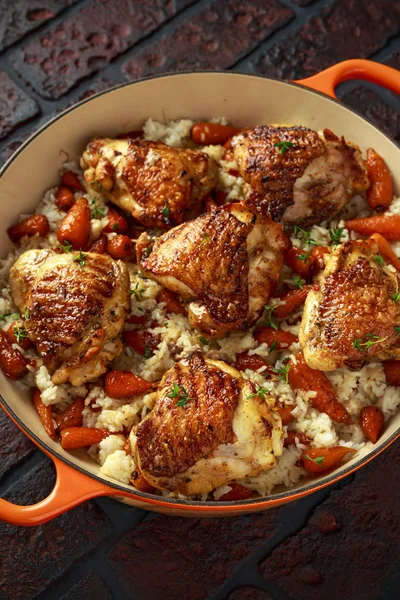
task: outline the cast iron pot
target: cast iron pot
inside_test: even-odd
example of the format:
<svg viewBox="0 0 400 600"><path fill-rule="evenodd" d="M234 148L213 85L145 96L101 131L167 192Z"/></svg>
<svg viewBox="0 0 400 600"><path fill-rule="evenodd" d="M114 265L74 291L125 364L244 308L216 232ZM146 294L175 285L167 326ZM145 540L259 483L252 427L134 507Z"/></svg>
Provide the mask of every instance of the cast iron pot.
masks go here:
<svg viewBox="0 0 400 600"><path fill-rule="evenodd" d="M372 146L384 158L393 175L396 193L400 194L400 149L395 143L369 122L337 101L334 90L339 83L349 79L362 79L379 84L400 94L400 73L392 68L372 62L355 59L338 64L308 79L292 83L243 74L210 72L177 74L156 77L128 84L97 95L74 106L56 117L27 140L2 169L0 183L2 230L0 237L0 256L5 256L11 248L5 229L15 222L19 214L31 212L49 187L56 185L58 172L67 154L72 157L79 156L90 139L97 136L113 136L120 132L138 129L148 117L160 120L184 118L200 121L216 116L224 116L232 126L245 127L263 123L287 123L304 125L317 130L327 127L359 145L363 151ZM136 491L101 474L99 466L91 460L85 451L66 452L47 436L28 395L24 396L13 382L0 375L0 405L17 425L55 464L57 475L55 487L47 498L32 506L18 506L0 499L0 519L19 525L33 525L43 523L91 498L102 496L111 496L139 508L175 515L202 516L229 516L264 510L293 501L335 482L364 465L386 448L400 435L400 412L389 421L381 438L375 446L369 443L347 463L328 474L301 481L292 489L279 488L268 497L234 502L202 502L168 499Z"/></svg>

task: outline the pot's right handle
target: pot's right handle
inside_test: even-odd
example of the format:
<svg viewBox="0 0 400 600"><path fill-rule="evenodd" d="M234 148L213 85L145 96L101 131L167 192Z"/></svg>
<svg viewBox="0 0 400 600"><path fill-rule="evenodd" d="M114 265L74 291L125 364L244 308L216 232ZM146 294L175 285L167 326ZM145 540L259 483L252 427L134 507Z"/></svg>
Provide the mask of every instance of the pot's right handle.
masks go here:
<svg viewBox="0 0 400 600"><path fill-rule="evenodd" d="M400 95L400 71L383 64L363 59L351 59L334 65L319 73L311 77L293 82L323 93L337 100L335 93L335 88L342 82L352 79L359 79L380 85Z"/></svg>

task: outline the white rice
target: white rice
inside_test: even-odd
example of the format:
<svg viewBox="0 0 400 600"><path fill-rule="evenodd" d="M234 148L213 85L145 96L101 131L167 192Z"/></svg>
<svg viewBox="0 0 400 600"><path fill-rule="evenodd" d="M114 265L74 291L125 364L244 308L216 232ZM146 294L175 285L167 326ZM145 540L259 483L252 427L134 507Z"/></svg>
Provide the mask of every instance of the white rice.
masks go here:
<svg viewBox="0 0 400 600"><path fill-rule="evenodd" d="M132 314L139 316L145 312L152 314L152 325L145 330L161 339L150 358L141 356L128 347L112 363L111 368L130 371L150 381L157 381L177 361L196 350L202 350L206 356L234 364L236 354L244 351L261 356L277 368L281 367L284 360L292 357L301 348L297 342L286 350L271 352L266 344L259 345L253 336L254 328L242 333L232 333L220 340L207 340L190 326L186 316L167 314L164 303L157 303L156 297L162 286L139 275L135 263L127 263L130 272L132 295ZM107 428L112 434L98 445L91 448L89 454L100 463L102 473L128 484L135 467L134 459L123 451L127 433L153 408L154 397L152 393L130 399L118 400L107 397L99 380L86 386L74 387L69 384L55 386L41 359L30 349L23 353L36 361L36 365L20 384L39 387L44 404L53 406L54 416L77 398L86 396L83 417L83 426ZM368 444L358 424L336 425L328 416L312 407L311 401L315 393L294 391L284 380L264 378L265 367L257 371L245 370L244 376L261 387L268 389L271 397L282 403L295 405L292 429L309 437L314 447L341 445L358 449ZM364 406L371 404L380 407L386 420L395 414L400 404L399 390L387 385L382 365L371 362L358 371L343 369L327 374L340 400L352 416L357 417ZM18 312L11 299L8 283L9 270L20 254L30 248L57 247L56 230L65 213L58 210L55 204L56 188L52 188L45 195L35 212L46 215L50 224L50 232L46 238L25 238L0 264L0 282L3 288L0 298L0 314L12 313L0 322L1 329L7 329L14 319L12 314ZM285 449L274 468L242 482L245 486L261 495L268 495L278 485L290 487L306 474L299 461L305 447L297 443ZM148 118L143 128L145 139L164 142L173 147L194 147L189 135L193 124L190 120L171 121L165 124ZM219 163L218 188L227 193L227 201L240 200L246 194L246 185L241 177L236 176L237 166L234 161L224 161L225 149L221 146L208 146L201 149ZM108 206L105 199L100 192L89 190L84 195L89 201L95 216L91 222L91 240L97 240L107 223ZM328 227L344 227L344 219L371 214L364 198L357 196ZM331 245L327 223L312 226L311 235L319 245ZM279 324L282 329L297 334L302 309ZM222 485L209 498L217 500L232 488ZM65 169L76 172L85 186L80 170L75 163L65 163ZM400 215L400 198L393 201L389 212ZM301 236L292 236L294 247L305 248ZM281 277L290 281L293 273L285 266ZM159 158L157 152L152 152L148 158L149 164L155 164ZM342 241L353 238L353 234L343 229ZM400 258L400 241L391 245ZM279 305L280 299L270 299L270 305ZM127 329L143 328L143 326L127 325ZM225 124L223 118L213 120ZM166 496L182 496L167 492Z"/></svg>

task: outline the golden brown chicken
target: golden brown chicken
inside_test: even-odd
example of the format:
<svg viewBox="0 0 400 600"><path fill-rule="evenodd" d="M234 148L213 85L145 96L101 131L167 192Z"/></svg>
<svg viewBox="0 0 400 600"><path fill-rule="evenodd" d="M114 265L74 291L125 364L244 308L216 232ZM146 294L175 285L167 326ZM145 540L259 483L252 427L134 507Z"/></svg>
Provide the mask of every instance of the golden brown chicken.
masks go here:
<svg viewBox="0 0 400 600"><path fill-rule="evenodd" d="M377 246L370 240L363 241L350 241L341 245L331 254L323 274L318 291L310 291L306 299L299 337L307 364L312 368L325 371L330 371L346 366L352 368L360 368L364 362L374 359L383 360L391 358L400 358L400 336L398 332L400 324L400 277L393 267L382 263Z"/></svg>
<svg viewBox="0 0 400 600"><path fill-rule="evenodd" d="M278 280L283 260L283 253L287 248L288 241L280 225L263 216L254 216L244 205L237 203L210 211L163 234L153 245L147 232L141 235L136 246L138 262L145 275L180 295L183 300L188 302L188 317L192 326L209 336L221 336L230 331L244 330L251 326L259 317Z"/></svg>
<svg viewBox="0 0 400 600"><path fill-rule="evenodd" d="M370 186L364 162L358 149L346 143L343 137L340 139L326 128L321 136L315 131L302 127L278 127L261 125L237 135L232 141L233 153L239 167L240 173L246 182L250 184L251 190L246 202L263 214L269 214L275 219L290 227L297 225L305 227L332 217L355 195L363 192Z"/></svg>
<svg viewBox="0 0 400 600"><path fill-rule="evenodd" d="M124 325L126 311L129 305L129 279L126 265L105 255L78 252L59 254L51 250L35 250L24 252L12 267L10 275L11 295L21 314L26 314L25 326L28 336L34 343L52 377L53 383L60 384L69 381L74 385L80 385L97 377L106 371L107 363L121 352L122 344L118 337Z"/></svg>
<svg viewBox="0 0 400 600"><path fill-rule="evenodd" d="M92 141L82 155L81 164L85 179L95 189L102 190L108 199L128 212L145 226L152 227L169 228L182 222L185 211L193 206L216 186L217 166L214 160L204 153L187 149L170 147L161 142L99 138Z"/></svg>
<svg viewBox="0 0 400 600"><path fill-rule="evenodd" d="M268 399L264 400L254 393L253 385L245 380L240 373L223 362L208 359L198 352L174 365L163 377L156 393L156 401L151 413L131 432L130 439L132 452L138 469L149 483L157 488L190 495L206 493L221 485L255 475L274 466L282 452L282 426L280 416L273 410L274 400Z"/></svg>

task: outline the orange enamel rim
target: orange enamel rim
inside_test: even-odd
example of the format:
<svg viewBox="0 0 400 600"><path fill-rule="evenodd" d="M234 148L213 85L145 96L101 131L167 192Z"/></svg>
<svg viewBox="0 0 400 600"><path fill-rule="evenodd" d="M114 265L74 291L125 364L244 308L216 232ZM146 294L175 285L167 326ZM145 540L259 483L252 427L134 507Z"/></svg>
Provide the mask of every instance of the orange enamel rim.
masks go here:
<svg viewBox="0 0 400 600"><path fill-rule="evenodd" d="M374 449L365 457L337 473L332 473L317 482L312 480L299 491L289 490L275 495L271 498L258 498L241 501L227 502L212 501L207 503L196 501L179 500L172 498L163 498L137 491L130 491L117 483L106 482L101 478L82 469L69 460L59 455L25 425L8 406L5 400L0 395L0 405L17 426L54 462L57 474L55 487L48 497L36 504L29 506L15 505L0 498L0 519L18 525L37 525L50 520L89 499L102 496L116 496L125 497L145 505L174 509L184 512L202 512L204 516L236 512L244 513L271 508L301 498L341 480L369 462L395 441L400 435L400 427L381 445ZM376 83L400 95L400 72L388 66L361 59L354 59L337 64L314 76L297 82L285 82L288 87L300 85L325 96L329 102L337 102L335 88L339 83L354 78ZM98 97L112 92L119 87L133 86L144 79L131 83L127 83L97 94L76 104L62 112L37 131L17 150L0 171L0 177L8 167L30 142L56 121L79 106ZM145 78L146 79L157 79L171 74ZM247 76L271 79L255 75Z"/></svg>

